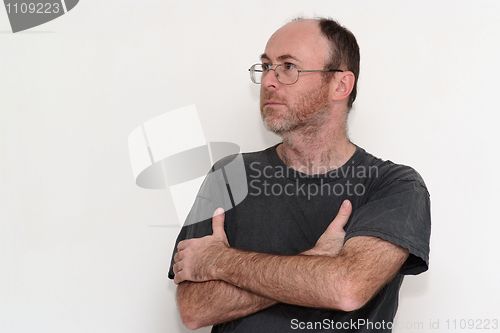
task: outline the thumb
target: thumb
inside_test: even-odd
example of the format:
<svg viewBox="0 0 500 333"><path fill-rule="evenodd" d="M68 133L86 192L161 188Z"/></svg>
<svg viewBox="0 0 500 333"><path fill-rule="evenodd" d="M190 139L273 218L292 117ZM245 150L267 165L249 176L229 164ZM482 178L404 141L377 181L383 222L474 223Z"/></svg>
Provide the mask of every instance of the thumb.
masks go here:
<svg viewBox="0 0 500 333"><path fill-rule="evenodd" d="M345 226L351 214L352 210L352 205L349 200L344 200L341 206L337 215L331 223L329 227L327 228L331 228L337 231L344 231L343 229Z"/></svg>
<svg viewBox="0 0 500 333"><path fill-rule="evenodd" d="M224 209L222 208L217 208L214 212L212 219L212 223L213 235L215 236L226 237L224 229Z"/></svg>

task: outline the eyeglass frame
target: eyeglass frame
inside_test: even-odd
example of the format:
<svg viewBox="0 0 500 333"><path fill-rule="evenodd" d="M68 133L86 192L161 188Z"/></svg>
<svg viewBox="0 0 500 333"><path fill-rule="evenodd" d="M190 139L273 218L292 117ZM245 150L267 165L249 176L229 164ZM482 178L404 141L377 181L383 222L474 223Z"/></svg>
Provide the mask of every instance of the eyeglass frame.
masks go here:
<svg viewBox="0 0 500 333"><path fill-rule="evenodd" d="M301 72L343 72L346 70L336 69L324 69L320 70L314 69L296 69L297 71L297 78L294 82L290 83L284 83L280 81L278 74L276 71L277 68L283 65L287 63L282 64L277 64L275 68L270 68L266 71L268 72L272 70L273 70L276 78L279 83L286 85L290 85L294 84L299 81L298 80ZM252 71L253 72L255 73L255 69L254 67L258 65L265 65L262 63L256 63L251 66L248 70L250 72L251 80L254 84L262 84L262 79L260 83L255 82L253 79ZM265 72L263 70L259 72L261 72L263 77ZM270 67L274 66L270 63Z"/></svg>

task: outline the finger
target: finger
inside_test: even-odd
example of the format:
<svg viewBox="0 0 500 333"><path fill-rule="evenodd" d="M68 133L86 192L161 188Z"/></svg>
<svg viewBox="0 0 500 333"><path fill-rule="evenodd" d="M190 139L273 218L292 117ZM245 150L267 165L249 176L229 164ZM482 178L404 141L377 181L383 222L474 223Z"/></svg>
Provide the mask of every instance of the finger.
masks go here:
<svg viewBox="0 0 500 333"><path fill-rule="evenodd" d="M180 251L184 250L187 246L188 242L187 240L182 240L184 241L180 241L177 246L177 250Z"/></svg>
<svg viewBox="0 0 500 333"><path fill-rule="evenodd" d="M176 273L174 277L174 283L177 284L181 283L183 280L183 278L182 278L180 273Z"/></svg>
<svg viewBox="0 0 500 333"><path fill-rule="evenodd" d="M212 223L213 235L226 238L226 235L224 229L224 209L222 208L217 208L214 213L212 219Z"/></svg>
<svg viewBox="0 0 500 333"><path fill-rule="evenodd" d="M184 281L187 281L188 279L187 273L181 269L178 273L177 272L174 277L174 281L177 285L178 284Z"/></svg>
<svg viewBox="0 0 500 333"><path fill-rule="evenodd" d="M176 263L182 260L182 253L178 252L174 255L174 263Z"/></svg>
<svg viewBox="0 0 500 333"><path fill-rule="evenodd" d="M349 200L344 200L341 206L337 215L332 222L328 228L332 228L336 231L344 231L343 229L345 226L351 214L352 210L352 205Z"/></svg>
<svg viewBox="0 0 500 333"><path fill-rule="evenodd" d="M182 272L182 268L179 263L175 263L173 266L173 270L174 274L176 274L180 272L181 270Z"/></svg>

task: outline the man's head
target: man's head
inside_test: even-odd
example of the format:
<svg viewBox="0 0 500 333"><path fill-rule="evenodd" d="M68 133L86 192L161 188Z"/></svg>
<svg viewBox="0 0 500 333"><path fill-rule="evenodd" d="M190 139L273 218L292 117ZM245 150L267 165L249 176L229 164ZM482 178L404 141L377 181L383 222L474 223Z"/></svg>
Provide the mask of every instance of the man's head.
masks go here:
<svg viewBox="0 0 500 333"><path fill-rule="evenodd" d="M335 110L341 110L345 115L351 107L356 95L356 84L359 71L359 49L353 34L333 21L328 19L296 19L277 30L270 38L261 59L264 64L271 64L274 70L278 64L289 69L297 68L299 72L298 81L292 84L284 84L278 80L273 70L268 71L262 78L261 87L261 114L266 125L269 129L278 134L283 134L308 125L321 124ZM328 69L340 69L344 72L300 72L300 70L326 70Z"/></svg>

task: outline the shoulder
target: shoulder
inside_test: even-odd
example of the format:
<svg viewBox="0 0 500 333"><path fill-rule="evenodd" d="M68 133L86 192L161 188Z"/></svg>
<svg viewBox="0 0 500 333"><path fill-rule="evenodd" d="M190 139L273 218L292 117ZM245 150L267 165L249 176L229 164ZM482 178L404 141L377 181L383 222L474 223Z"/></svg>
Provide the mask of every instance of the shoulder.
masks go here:
<svg viewBox="0 0 500 333"><path fill-rule="evenodd" d="M363 158L364 165L370 168L373 181L373 191L377 192L386 189L388 190L397 188L410 190L408 189L420 190L427 193L427 187L420 173L414 168L407 165L396 163L390 160L385 160L375 156L363 150L364 155Z"/></svg>

